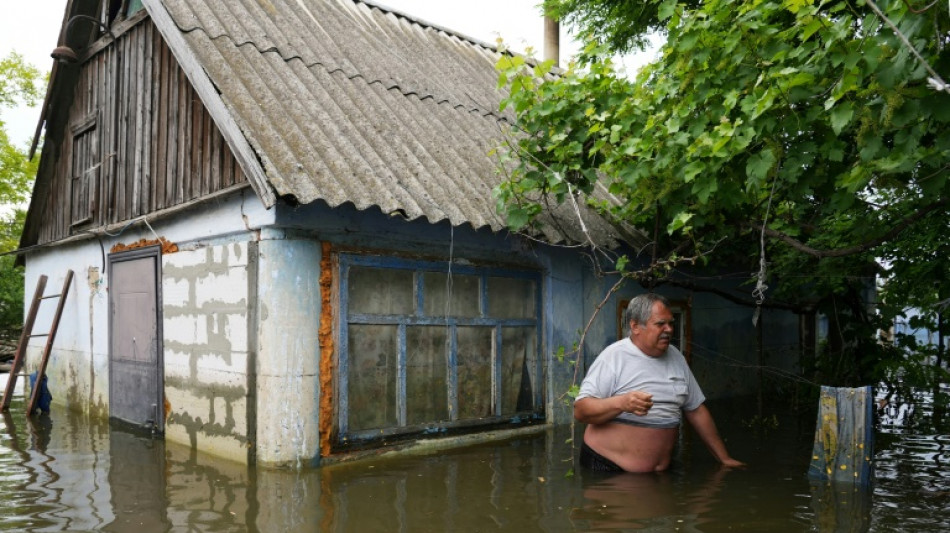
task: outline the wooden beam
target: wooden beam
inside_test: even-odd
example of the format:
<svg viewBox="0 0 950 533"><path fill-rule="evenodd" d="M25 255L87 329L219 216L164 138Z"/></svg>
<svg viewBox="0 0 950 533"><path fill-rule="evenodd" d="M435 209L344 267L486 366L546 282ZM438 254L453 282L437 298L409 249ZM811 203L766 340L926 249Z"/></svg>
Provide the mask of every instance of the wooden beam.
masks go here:
<svg viewBox="0 0 950 533"><path fill-rule="evenodd" d="M143 4L149 15L204 104L229 146L251 185L266 208L271 208L276 202L276 196L254 151L193 51L176 24L160 0L143 0Z"/></svg>
<svg viewBox="0 0 950 533"><path fill-rule="evenodd" d="M213 204L217 200L239 192L243 189L250 187L248 182L242 182L203 197L194 199L174 206L156 211L144 216L137 217L94 229L89 229L68 237L57 240L51 240L41 244L37 244L1 253L0 256L14 254L20 257L29 252L48 248L55 246L89 240L113 233L124 229L132 224L147 220L152 223L205 203Z"/></svg>

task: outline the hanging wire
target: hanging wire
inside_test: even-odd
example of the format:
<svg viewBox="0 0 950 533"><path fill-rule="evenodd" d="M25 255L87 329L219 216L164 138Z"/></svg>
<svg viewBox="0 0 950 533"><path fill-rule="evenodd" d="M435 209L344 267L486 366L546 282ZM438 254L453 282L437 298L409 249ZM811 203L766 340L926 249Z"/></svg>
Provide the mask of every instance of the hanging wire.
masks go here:
<svg viewBox="0 0 950 533"><path fill-rule="evenodd" d="M448 267L447 271L445 296L444 315L447 331L447 342L449 342L449 318L451 310L451 304L453 284L452 271L452 267L454 260L454 226L450 224L450 241Z"/></svg>
<svg viewBox="0 0 950 533"><path fill-rule="evenodd" d="M106 230L102 230L102 233L108 236L113 237L118 237L127 229L138 220L132 219L123 226L115 233L111 233ZM90 232L88 233L95 235L94 233Z"/></svg>
<svg viewBox="0 0 950 533"><path fill-rule="evenodd" d="M769 287L765 282L767 271L767 265L765 253L765 231L769 218L771 203L774 195L775 185L777 180L773 180L772 186L767 204L767 208L760 234L760 255L759 268L756 285L752 292L756 305L752 321L754 326L758 326L757 325L761 310L761 306L765 299L765 293Z"/></svg>
<svg viewBox="0 0 950 533"><path fill-rule="evenodd" d="M142 220L155 237L159 244L160 246L162 243L163 239L160 237L158 235L149 223L146 217L144 216L140 218L142 219Z"/></svg>
<svg viewBox="0 0 950 533"><path fill-rule="evenodd" d="M449 318L451 313L451 307L453 295L453 279L452 268L454 260L454 226L450 223L450 238L449 255L444 298L445 298L444 310L445 328L445 353L451 353L452 334L450 322Z"/></svg>

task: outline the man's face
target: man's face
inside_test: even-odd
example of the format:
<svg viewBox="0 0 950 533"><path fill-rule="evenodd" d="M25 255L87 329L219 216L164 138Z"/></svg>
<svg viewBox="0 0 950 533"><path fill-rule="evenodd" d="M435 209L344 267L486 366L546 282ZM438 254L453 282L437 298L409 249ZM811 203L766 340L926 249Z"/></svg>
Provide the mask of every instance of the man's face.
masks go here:
<svg viewBox="0 0 950 533"><path fill-rule="evenodd" d="M670 310L660 302L654 302L651 316L644 325L631 320L631 338L633 343L648 356L658 357L664 353L669 346L673 331L673 316Z"/></svg>

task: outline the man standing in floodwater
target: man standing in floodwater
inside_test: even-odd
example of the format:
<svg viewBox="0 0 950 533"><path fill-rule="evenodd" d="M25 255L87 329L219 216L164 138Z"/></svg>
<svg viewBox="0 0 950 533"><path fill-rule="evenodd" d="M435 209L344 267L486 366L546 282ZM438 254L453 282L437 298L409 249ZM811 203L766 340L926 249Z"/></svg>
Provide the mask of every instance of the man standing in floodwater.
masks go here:
<svg viewBox="0 0 950 533"><path fill-rule="evenodd" d="M734 467L745 465L730 456L719 434L710 412L704 404L705 398L681 352L670 344L673 328L673 316L666 298L652 293L635 296L626 307L625 319L630 329L630 336L612 344L602 351L589 369L574 403L574 415L577 420L586 424L580 455L580 464L593 470L606 471L652 472L665 470L669 467L681 420L683 414L714 456L725 466Z"/></svg>

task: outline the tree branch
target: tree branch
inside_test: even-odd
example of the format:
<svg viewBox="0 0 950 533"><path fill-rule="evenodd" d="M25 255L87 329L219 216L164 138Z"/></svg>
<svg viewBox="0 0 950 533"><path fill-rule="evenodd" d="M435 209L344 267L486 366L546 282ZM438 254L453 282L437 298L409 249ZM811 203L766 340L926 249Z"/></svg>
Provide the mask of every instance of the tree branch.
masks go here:
<svg viewBox="0 0 950 533"><path fill-rule="evenodd" d="M696 292L714 294L723 298L733 303L746 307L753 308L757 305L756 301L751 298L743 298L732 293L724 290L681 279L667 278L661 282L681 288L689 289ZM815 311L818 303L796 304L767 300L759 306L763 308L784 310L799 314L807 314Z"/></svg>
<svg viewBox="0 0 950 533"><path fill-rule="evenodd" d="M950 92L950 86L940 76L927 61L910 42L908 39L897 27L880 9L873 0L866 0L868 5L894 32L901 41L925 68L931 76L928 80L930 86L936 90Z"/></svg>
<svg viewBox="0 0 950 533"><path fill-rule="evenodd" d="M860 244L843 248L828 250L821 250L813 248L786 234L761 225L755 225L754 228L764 231L767 236L774 238L805 254L821 259L825 258L844 257L865 252L895 237L914 223L923 218L932 212L947 205L949 200L945 198L925 207L904 219L888 231L880 236Z"/></svg>

